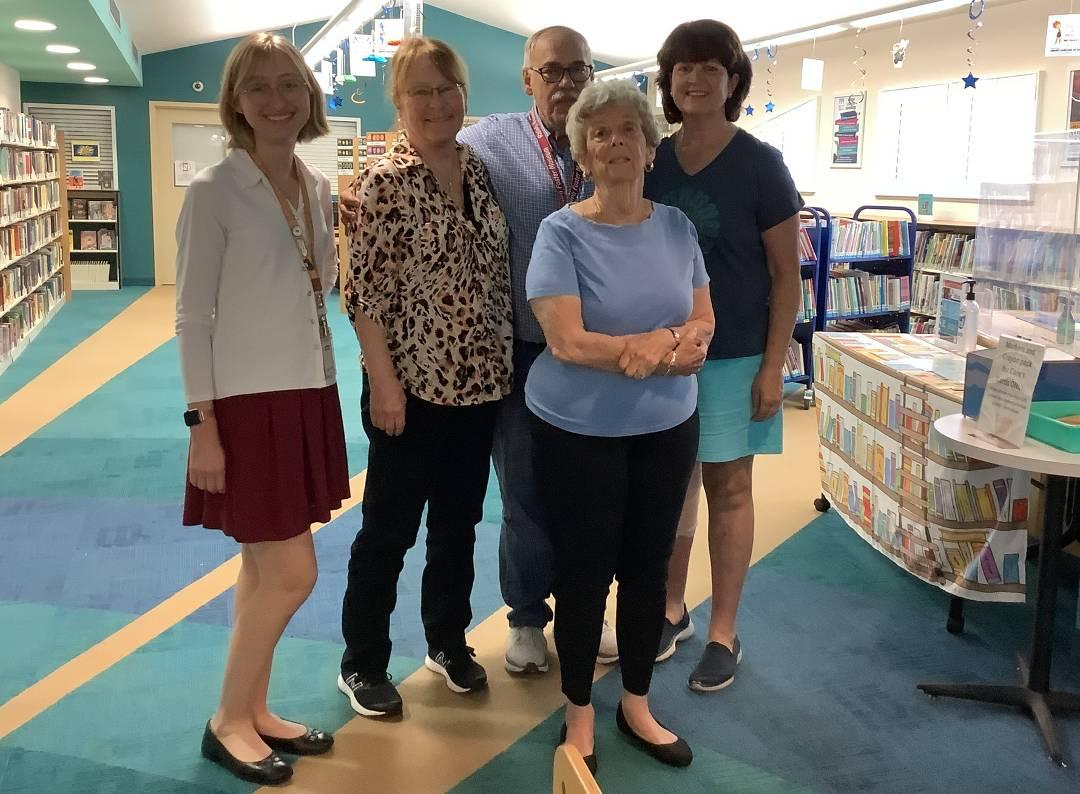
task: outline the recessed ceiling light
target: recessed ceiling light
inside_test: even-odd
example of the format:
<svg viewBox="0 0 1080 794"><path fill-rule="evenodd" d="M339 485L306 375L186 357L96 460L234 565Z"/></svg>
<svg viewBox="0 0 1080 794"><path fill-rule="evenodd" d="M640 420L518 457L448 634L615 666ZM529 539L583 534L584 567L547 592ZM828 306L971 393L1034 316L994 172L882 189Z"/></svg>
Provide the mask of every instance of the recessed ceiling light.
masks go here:
<svg viewBox="0 0 1080 794"><path fill-rule="evenodd" d="M89 76L84 78L84 82L88 83L97 84L101 84L108 83L109 79L104 77L94 76Z"/></svg>
<svg viewBox="0 0 1080 794"><path fill-rule="evenodd" d="M94 64L83 62L68 62L67 68L78 71L92 71L97 68Z"/></svg>
<svg viewBox="0 0 1080 794"><path fill-rule="evenodd" d="M15 21L14 25L18 29L26 31L44 32L55 31L56 25L47 21L30 19L20 19Z"/></svg>
<svg viewBox="0 0 1080 794"><path fill-rule="evenodd" d="M74 46L57 44L51 44L46 47L47 52L58 54L76 54L80 52L80 49Z"/></svg>

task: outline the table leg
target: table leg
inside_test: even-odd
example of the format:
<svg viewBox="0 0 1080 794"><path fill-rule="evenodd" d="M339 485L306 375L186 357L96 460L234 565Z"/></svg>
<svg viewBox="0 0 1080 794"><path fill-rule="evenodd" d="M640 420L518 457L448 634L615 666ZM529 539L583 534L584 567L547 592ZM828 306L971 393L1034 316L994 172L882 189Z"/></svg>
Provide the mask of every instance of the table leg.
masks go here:
<svg viewBox="0 0 1080 794"><path fill-rule="evenodd" d="M1049 690L1053 641L1053 624L1056 605L1061 538L1066 519L1066 506L1070 493L1080 486L1080 481L1052 475L1047 482L1044 533L1040 550L1035 619L1030 660L1019 658L1021 684L1017 686L962 684L919 684L918 688L932 697L940 696L1022 707L1034 718L1052 760L1058 765L1066 766L1053 724L1052 711L1057 710L1068 713L1080 711L1080 694L1065 692L1053 692Z"/></svg>

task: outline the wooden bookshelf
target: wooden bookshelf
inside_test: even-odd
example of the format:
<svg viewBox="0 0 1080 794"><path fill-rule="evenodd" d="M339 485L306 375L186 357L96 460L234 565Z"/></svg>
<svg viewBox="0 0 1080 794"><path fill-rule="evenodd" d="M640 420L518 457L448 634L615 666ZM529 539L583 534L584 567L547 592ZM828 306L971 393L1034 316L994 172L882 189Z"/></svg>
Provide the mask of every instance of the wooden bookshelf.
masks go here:
<svg viewBox="0 0 1080 794"><path fill-rule="evenodd" d="M0 374L6 371L28 347L71 297L71 281L66 204L65 151L63 134L50 125L4 109L0 110L0 190L9 191L11 211L0 215L0 232L3 236L3 246L0 250ZM47 201L34 187L55 183Z"/></svg>

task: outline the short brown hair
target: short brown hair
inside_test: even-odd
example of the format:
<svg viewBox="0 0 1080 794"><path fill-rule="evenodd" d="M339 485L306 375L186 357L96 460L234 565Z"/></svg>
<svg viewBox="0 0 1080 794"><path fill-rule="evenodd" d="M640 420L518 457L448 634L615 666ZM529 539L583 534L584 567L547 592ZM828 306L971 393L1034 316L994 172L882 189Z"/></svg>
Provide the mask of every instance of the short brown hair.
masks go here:
<svg viewBox="0 0 1080 794"><path fill-rule="evenodd" d="M739 119L744 101L749 94L753 73L751 62L745 52L738 36L730 26L716 20L705 19L680 24L668 36L657 55L659 69L658 88L661 92L663 110L666 120L672 124L682 122L683 118L671 95L672 73L676 63L694 63L717 60L724 66L730 76L738 78L738 86L725 104L725 116L732 123Z"/></svg>
<svg viewBox="0 0 1080 794"><path fill-rule="evenodd" d="M402 87L411 68L422 58L430 58L434 66L448 81L461 85L466 104L468 97L467 69L463 60L451 47L441 40L425 37L410 37L403 41L391 60L388 90L392 104L399 110Z"/></svg>
<svg viewBox="0 0 1080 794"><path fill-rule="evenodd" d="M310 97L310 112L308 120L297 136L298 142L306 142L328 134L330 130L327 120L323 93L299 50L281 35L264 32L248 35L232 50L226 62L223 73L219 101L219 114L228 137L227 146L253 151L255 145L253 129L237 107L238 91L241 83L250 73L255 59L260 56L268 56L274 52L280 52L288 57L305 83Z"/></svg>

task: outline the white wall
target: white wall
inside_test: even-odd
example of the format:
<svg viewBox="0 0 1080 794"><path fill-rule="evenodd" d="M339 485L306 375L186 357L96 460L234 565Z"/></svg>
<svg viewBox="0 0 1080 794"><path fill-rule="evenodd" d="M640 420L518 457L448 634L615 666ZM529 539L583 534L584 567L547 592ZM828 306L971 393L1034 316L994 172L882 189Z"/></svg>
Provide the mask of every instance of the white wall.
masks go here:
<svg viewBox="0 0 1080 794"><path fill-rule="evenodd" d="M861 204L882 203L916 205L916 198L878 198L873 163L877 95L881 90L957 80L967 74L966 33L970 25L966 6L953 13L905 22L901 36L899 22L866 30L859 37L859 44L869 52L862 62L866 69L867 117L862 169L831 169L832 95L850 92L852 80L857 76L854 32L818 41L815 48L810 42L780 47L774 71L774 101L780 113L816 95L800 88L802 58L813 57L826 61L817 141L818 165L808 203L822 206L834 213L850 213ZM1047 16L1068 11L1069 4L1054 0L989 0L980 28L974 74L984 77L1040 72L1037 131L1057 131L1066 128L1069 71L1080 69L1080 59L1044 56ZM933 220L974 222L978 214L976 201L945 201L935 200ZM751 129L760 119L766 99L767 59L763 49L754 65L756 70L750 100L757 110L754 117L739 122ZM903 69L894 69L891 62L892 44L902 37L911 40Z"/></svg>
<svg viewBox="0 0 1080 794"><path fill-rule="evenodd" d="M5 107L17 111L21 111L20 86L20 76L18 72L0 62L0 107Z"/></svg>

